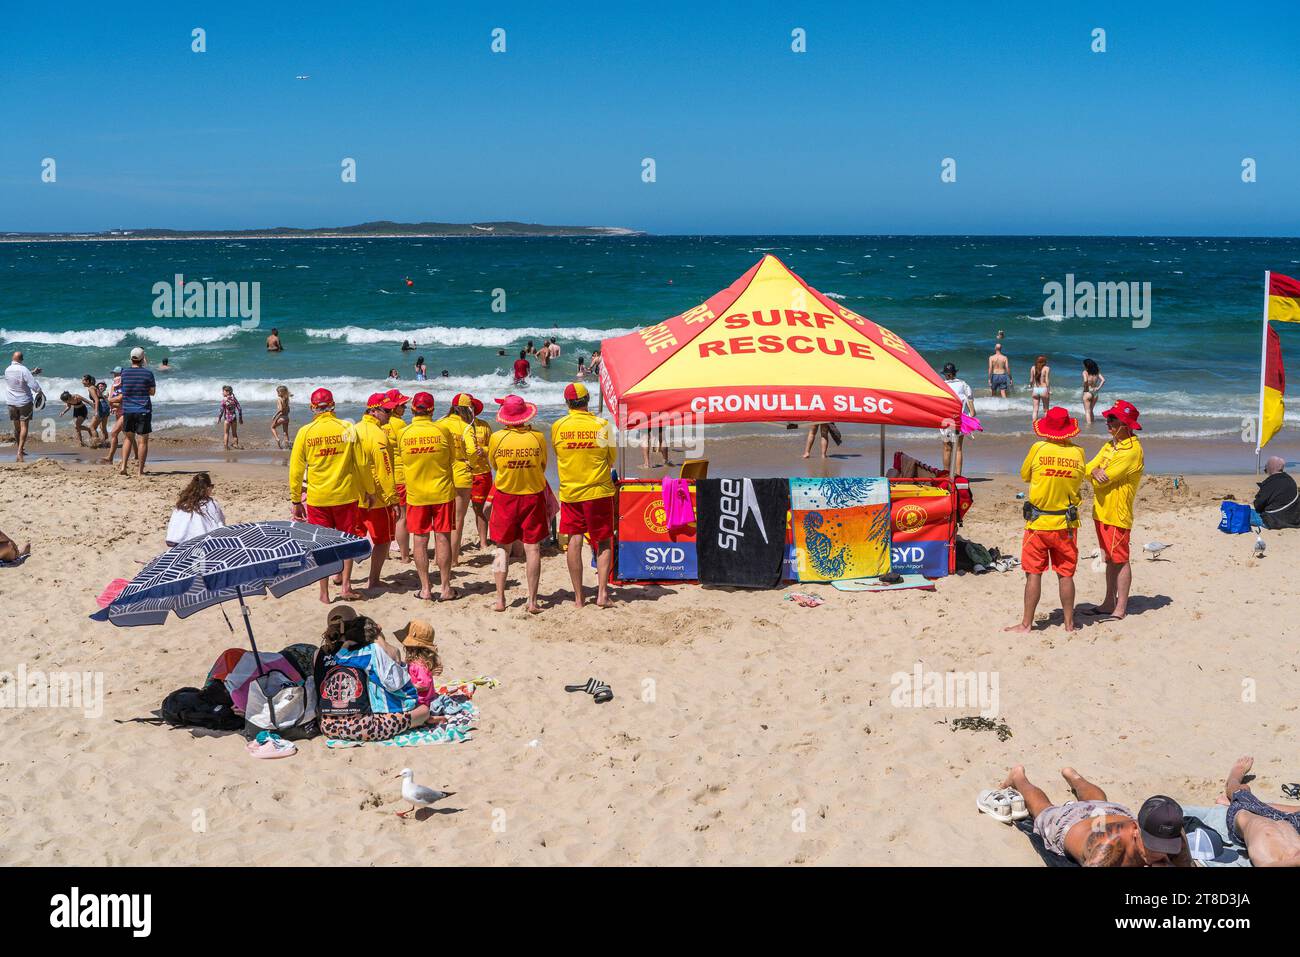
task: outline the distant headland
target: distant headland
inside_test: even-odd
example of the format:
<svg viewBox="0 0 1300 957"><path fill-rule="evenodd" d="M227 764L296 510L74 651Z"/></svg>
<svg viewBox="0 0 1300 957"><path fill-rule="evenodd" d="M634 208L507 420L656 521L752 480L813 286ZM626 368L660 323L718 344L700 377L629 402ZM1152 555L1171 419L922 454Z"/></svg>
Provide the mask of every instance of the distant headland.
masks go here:
<svg viewBox="0 0 1300 957"><path fill-rule="evenodd" d="M306 228L282 226L267 228L227 230L185 230L158 228L116 229L86 232L0 232L0 242L129 241L251 239L403 238L503 237L588 237L645 235L641 231L620 227L592 226L559 226L506 221L458 224L434 222L404 223L389 221L375 221L351 226Z"/></svg>

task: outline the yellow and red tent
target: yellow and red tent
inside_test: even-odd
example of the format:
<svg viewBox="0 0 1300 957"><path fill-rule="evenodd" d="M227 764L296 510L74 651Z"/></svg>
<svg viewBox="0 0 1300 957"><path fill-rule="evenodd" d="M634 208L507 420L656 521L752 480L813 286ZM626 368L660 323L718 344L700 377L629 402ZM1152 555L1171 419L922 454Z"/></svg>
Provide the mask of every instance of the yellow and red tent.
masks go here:
<svg viewBox="0 0 1300 957"><path fill-rule="evenodd" d="M606 409L613 412L618 428L642 428L651 414L678 414L708 423L806 421L872 423L936 428L960 416L960 401L924 359L896 334L840 305L812 288L775 256L767 255L729 287L684 313L638 331L602 342L600 381Z"/></svg>

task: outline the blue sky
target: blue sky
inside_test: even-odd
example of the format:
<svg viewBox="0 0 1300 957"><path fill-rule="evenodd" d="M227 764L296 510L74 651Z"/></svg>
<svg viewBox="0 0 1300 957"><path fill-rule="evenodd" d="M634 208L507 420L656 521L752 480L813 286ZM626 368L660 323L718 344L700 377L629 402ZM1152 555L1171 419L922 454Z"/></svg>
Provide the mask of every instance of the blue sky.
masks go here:
<svg viewBox="0 0 1300 957"><path fill-rule="evenodd" d="M147 225L181 228L338 225L380 219L625 225L661 233L1084 233L1297 235L1300 209L1300 3L950 4L941 3L767 4L565 4L341 3L12 3L0 17L0 230L75 230ZM57 159L58 182L39 181L43 157ZM342 158L356 158L358 182L340 182ZM1258 182L1241 183L1242 158L1258 161ZM207 30L207 53L190 52L193 27ZM1092 28L1106 29L1107 53L1090 52ZM957 160L957 183L939 181L944 157ZM494 27L506 29L507 53L488 49ZM808 53L791 52L793 28L806 29ZM657 182L640 180L644 157L655 158Z"/></svg>

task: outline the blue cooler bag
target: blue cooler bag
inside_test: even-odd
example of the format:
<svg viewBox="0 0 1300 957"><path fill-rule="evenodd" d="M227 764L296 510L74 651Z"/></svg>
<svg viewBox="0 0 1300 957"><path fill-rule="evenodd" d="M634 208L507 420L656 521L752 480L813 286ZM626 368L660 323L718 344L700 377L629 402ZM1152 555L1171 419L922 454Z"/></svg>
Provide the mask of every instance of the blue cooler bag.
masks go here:
<svg viewBox="0 0 1300 957"><path fill-rule="evenodd" d="M1220 507L1222 516L1218 527L1221 532L1233 534L1250 532L1251 527L1251 519L1252 509L1248 506L1240 503L1229 501L1223 501Z"/></svg>

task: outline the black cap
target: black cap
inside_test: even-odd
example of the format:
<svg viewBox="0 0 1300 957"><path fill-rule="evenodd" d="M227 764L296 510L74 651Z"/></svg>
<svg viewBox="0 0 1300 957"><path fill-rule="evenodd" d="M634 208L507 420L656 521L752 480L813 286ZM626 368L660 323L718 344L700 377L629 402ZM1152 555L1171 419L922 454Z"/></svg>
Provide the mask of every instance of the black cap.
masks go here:
<svg viewBox="0 0 1300 957"><path fill-rule="evenodd" d="M942 372L946 375L956 375L958 370L956 366L953 363L949 362L943 366Z"/></svg>
<svg viewBox="0 0 1300 957"><path fill-rule="evenodd" d="M1184 825L1184 815L1181 806L1172 798L1162 795L1157 795L1146 799L1138 814L1138 824L1144 846L1149 850L1172 855L1181 851Z"/></svg>

